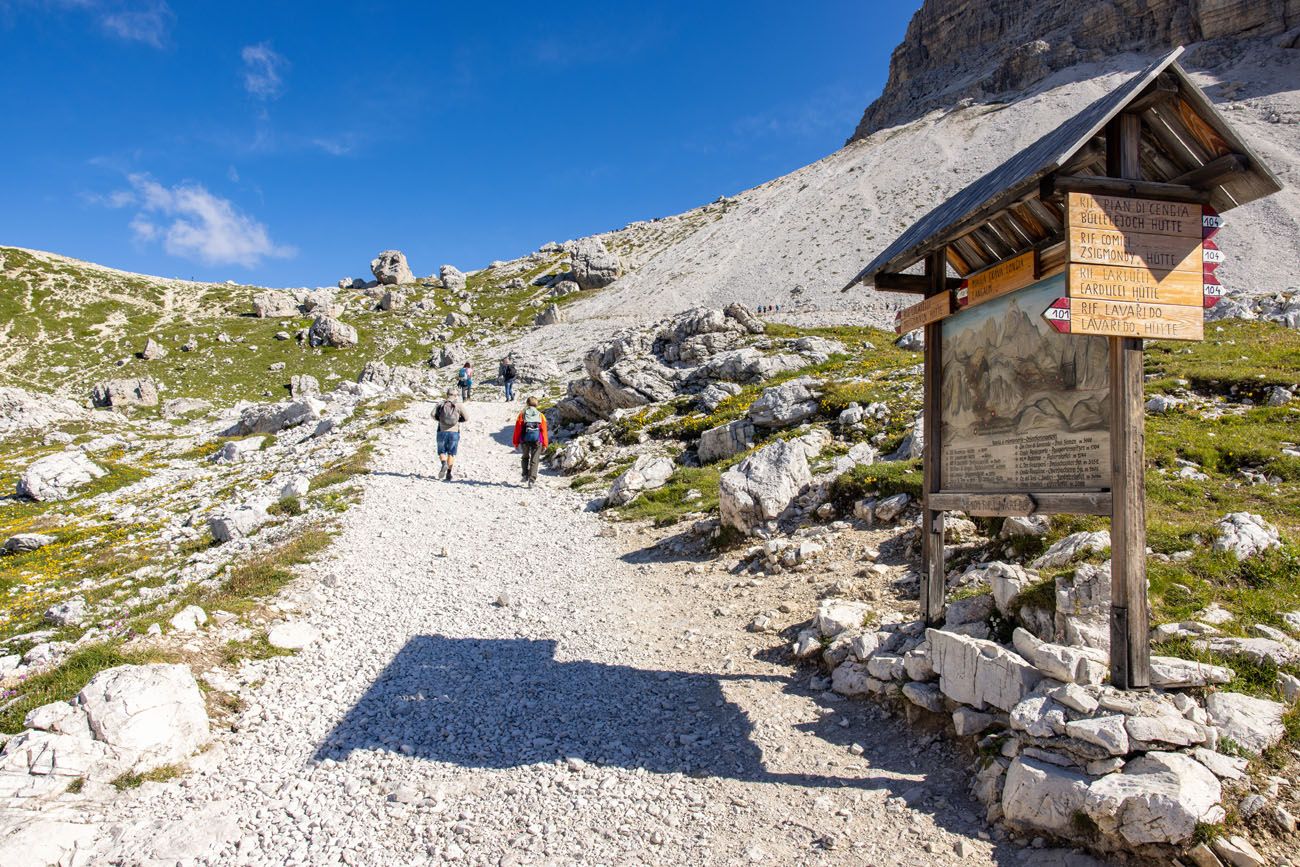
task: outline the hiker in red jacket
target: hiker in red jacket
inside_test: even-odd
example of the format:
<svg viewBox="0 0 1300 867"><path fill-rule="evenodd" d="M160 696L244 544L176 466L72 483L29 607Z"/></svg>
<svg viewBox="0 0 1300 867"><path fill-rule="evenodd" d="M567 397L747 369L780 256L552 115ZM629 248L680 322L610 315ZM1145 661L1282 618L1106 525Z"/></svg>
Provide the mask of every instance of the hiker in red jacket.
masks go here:
<svg viewBox="0 0 1300 867"><path fill-rule="evenodd" d="M541 452L548 444L547 419L538 408L538 398L529 396L525 409L517 417L513 437L513 446L522 451L522 482L526 482L531 487L536 480Z"/></svg>

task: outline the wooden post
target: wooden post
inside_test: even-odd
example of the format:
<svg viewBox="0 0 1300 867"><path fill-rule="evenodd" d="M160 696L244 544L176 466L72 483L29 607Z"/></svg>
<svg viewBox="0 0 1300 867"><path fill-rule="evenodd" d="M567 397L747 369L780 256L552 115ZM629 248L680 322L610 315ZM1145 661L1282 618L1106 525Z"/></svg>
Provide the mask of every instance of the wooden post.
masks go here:
<svg viewBox="0 0 1300 867"><path fill-rule="evenodd" d="M924 366L923 447L924 499L922 511L922 575L920 581L920 603L922 614L928 625L941 625L944 617L945 595L944 512L930 507L930 496L941 490L941 436L940 413L941 381L941 321L926 325L924 333ZM947 269L946 250L942 248L926 257L925 272L928 283L926 298L948 291L946 277Z"/></svg>
<svg viewBox="0 0 1300 867"><path fill-rule="evenodd" d="M1112 491L1111 536L1112 540L1111 665L1112 685L1122 689L1148 688L1150 684L1150 653L1145 552L1143 350L1142 339L1109 338L1111 421ZM1123 113L1107 126L1107 173L1114 178L1140 179L1140 116Z"/></svg>

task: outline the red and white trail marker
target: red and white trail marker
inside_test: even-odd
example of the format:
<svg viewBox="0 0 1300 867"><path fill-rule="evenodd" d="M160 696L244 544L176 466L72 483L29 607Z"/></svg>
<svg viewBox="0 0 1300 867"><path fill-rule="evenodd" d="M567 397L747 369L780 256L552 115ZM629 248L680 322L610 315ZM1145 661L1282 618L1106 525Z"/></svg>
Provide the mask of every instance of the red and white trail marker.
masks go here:
<svg viewBox="0 0 1300 867"><path fill-rule="evenodd" d="M1071 318L1070 299L1066 297L1059 297L1043 311L1043 317L1057 332L1069 334L1071 330Z"/></svg>

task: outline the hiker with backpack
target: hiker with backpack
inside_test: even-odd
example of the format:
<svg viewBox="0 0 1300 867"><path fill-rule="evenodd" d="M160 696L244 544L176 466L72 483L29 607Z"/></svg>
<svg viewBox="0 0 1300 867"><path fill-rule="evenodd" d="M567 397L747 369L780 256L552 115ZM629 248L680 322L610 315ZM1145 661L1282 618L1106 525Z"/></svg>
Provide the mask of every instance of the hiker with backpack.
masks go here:
<svg viewBox="0 0 1300 867"><path fill-rule="evenodd" d="M442 466L440 478L446 481L451 481L453 476L453 468L458 450L460 422L469 420L463 407L455 398L455 392L449 387L445 393L444 400L433 410L433 417L438 420L437 453Z"/></svg>
<svg viewBox="0 0 1300 867"><path fill-rule="evenodd" d="M471 362L466 361L457 373L457 380L461 395L462 401L469 401L471 397L473 382L473 370Z"/></svg>
<svg viewBox="0 0 1300 867"><path fill-rule="evenodd" d="M522 451L522 481L528 483L531 488L537 477L541 451L548 446L548 435L546 418L538 408L538 398L529 396L525 409L517 417L513 437L513 446Z"/></svg>
<svg viewBox="0 0 1300 867"><path fill-rule="evenodd" d="M517 376L517 372L512 360L512 356L507 356L501 363L499 369L499 376L503 382L505 394L505 400L509 402L514 400L514 386Z"/></svg>

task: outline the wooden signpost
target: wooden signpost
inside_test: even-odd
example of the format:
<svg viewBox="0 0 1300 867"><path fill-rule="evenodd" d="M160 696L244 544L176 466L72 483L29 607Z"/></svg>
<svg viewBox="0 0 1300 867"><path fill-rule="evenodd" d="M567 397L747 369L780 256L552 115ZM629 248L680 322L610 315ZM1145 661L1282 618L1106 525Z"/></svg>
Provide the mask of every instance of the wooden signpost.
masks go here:
<svg viewBox="0 0 1300 867"><path fill-rule="evenodd" d="M894 330L901 335L919 329L945 318L952 312L952 300L950 292L944 291L898 312Z"/></svg>
<svg viewBox="0 0 1300 867"><path fill-rule="evenodd" d="M1122 689L1147 689L1151 681L1146 567L1143 339L1202 340L1205 311L1224 295L1216 271L1225 259L1215 237L1224 225L1219 212L1280 191L1282 185L1176 62L1179 48L930 211L879 254L844 289L866 281L883 290L923 294L925 299L899 314L898 331L925 330L921 612L931 626L944 625L946 575L944 524L948 510L988 516L1084 514L1111 518L1110 656L1112 685ZM923 261L925 277L908 272Z"/></svg>
<svg viewBox="0 0 1300 867"><path fill-rule="evenodd" d="M1199 341L1204 337L1204 311L1223 295L1213 272L1224 259L1212 237L1222 226L1222 219L1210 208L1191 203L1070 192L1067 204L1067 297L1056 298L1043 312L1043 316L1059 333L1124 338Z"/></svg>
<svg viewBox="0 0 1300 867"><path fill-rule="evenodd" d="M1036 280L1035 254L1031 251L971 274L957 290L957 302L960 307L975 305L1028 286Z"/></svg>

